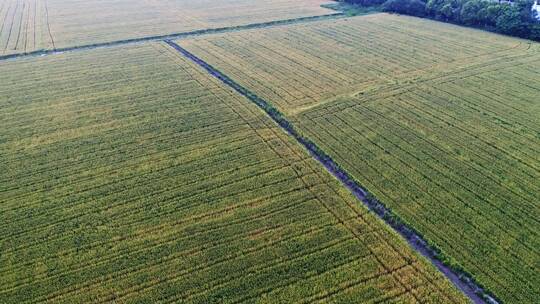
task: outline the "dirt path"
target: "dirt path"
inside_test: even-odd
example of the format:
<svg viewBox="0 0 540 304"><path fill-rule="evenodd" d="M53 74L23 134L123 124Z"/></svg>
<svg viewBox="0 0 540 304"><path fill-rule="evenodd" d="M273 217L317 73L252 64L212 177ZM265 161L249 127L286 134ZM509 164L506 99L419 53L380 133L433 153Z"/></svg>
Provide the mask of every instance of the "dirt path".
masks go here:
<svg viewBox="0 0 540 304"><path fill-rule="evenodd" d="M203 68L210 74L254 103L263 110L283 129L299 143L320 163L348 189L365 205L380 218L383 220L405 239L413 249L425 257L448 279L474 303L479 304L487 303L494 304L499 302L480 287L468 274L452 269L443 263L436 249L429 245L423 237L413 229L404 224L402 220L389 209L377 200L370 194L331 158L313 142L298 132L294 125L290 122L275 108L268 102L259 97L210 65L171 40L165 40L166 43L184 56Z"/></svg>

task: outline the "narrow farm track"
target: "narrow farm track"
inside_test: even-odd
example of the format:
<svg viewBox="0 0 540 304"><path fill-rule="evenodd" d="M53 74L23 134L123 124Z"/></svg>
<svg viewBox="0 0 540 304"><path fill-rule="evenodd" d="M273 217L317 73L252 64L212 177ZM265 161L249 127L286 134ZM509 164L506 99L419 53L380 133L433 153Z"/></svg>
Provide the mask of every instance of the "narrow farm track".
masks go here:
<svg viewBox="0 0 540 304"><path fill-rule="evenodd" d="M300 144L320 163L360 200L371 210L394 229L398 233L407 240L412 247L425 257L429 259L448 279L475 303L485 303L484 298L491 302L496 302L496 300L484 292L482 288L472 281L470 278L452 270L438 259L436 250L428 245L427 241L424 239L410 227L406 226L402 221L396 221L395 215L383 205L369 198L366 190L351 178L348 173L341 169L327 154L311 141L302 136L288 120L276 109L269 103L237 83L213 67L171 40L164 41L173 48L206 70L210 74L253 102L264 111L279 125Z"/></svg>

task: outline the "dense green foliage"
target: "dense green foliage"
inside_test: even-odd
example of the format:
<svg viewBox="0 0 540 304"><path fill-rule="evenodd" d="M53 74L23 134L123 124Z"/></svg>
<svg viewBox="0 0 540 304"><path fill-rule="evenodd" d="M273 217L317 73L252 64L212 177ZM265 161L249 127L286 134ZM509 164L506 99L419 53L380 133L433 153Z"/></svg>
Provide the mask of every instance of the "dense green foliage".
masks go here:
<svg viewBox="0 0 540 304"><path fill-rule="evenodd" d="M382 5L383 11L392 12L411 15L416 16L424 16L426 13L426 5L424 1L418 0L386 0Z"/></svg>
<svg viewBox="0 0 540 304"><path fill-rule="evenodd" d="M531 9L533 2L532 0L519 0L511 4L505 2L501 2L486 0L345 0L349 3L353 3L365 6L377 5L381 4L384 11L423 17L427 17L443 21L483 28L509 35L536 40L540 40L540 23L535 18Z"/></svg>
<svg viewBox="0 0 540 304"><path fill-rule="evenodd" d="M540 101L539 97L540 44L488 32L425 19L387 14L374 14L366 16L268 29L208 36L179 41L181 45L279 109L303 135L313 142L402 219L439 247L450 264L467 272L499 298L508 303L536 303L540 295L540 278L537 274L540 261L540 178L539 152Z"/></svg>

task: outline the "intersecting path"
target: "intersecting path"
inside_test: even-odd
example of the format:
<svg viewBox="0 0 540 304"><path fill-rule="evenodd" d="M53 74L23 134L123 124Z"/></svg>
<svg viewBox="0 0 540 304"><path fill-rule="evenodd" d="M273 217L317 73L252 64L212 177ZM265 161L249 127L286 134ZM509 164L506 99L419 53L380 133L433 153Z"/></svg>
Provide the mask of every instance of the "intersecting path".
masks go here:
<svg viewBox="0 0 540 304"><path fill-rule="evenodd" d="M473 303L480 304L486 303L495 304L499 302L487 293L467 275L458 272L445 265L439 258L435 249L418 233L408 226L393 212L375 199L357 182L319 147L309 139L300 134L291 122L281 113L268 102L239 84L209 64L171 40L166 38L166 43L184 56L197 64L210 74L254 103L309 152L311 156L324 166L326 170L338 179L352 194L405 239L413 249L425 257L450 281L468 297Z"/></svg>

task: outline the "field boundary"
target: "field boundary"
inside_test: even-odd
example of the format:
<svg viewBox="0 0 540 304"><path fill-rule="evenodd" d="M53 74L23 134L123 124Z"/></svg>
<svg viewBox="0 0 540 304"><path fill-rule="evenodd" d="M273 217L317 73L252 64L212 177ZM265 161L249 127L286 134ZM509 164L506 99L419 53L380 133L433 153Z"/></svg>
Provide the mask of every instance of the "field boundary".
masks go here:
<svg viewBox="0 0 540 304"><path fill-rule="evenodd" d="M212 34L216 34L237 31L277 26L287 25L306 22L310 22L331 19L346 17L346 15L342 12L328 14L279 20L260 23L254 23L242 25L226 27L212 28L198 30L185 32L181 32L127 39L98 43L60 48L54 48L54 41L50 35L53 42L53 49L43 49L29 52L5 55L0 55L0 61L31 57L37 57L62 53L100 48L114 47L116 46L141 43L156 41L163 41L173 39L179 39L187 37Z"/></svg>
<svg viewBox="0 0 540 304"><path fill-rule="evenodd" d="M311 156L324 166L326 170L336 178L359 200L371 211L375 214L406 240L409 245L417 252L429 260L445 277L474 303L483 303L496 304L501 302L491 292L486 290L458 265L452 264L436 245L428 241L418 232L372 195L355 179L343 169L326 153L313 142L298 131L290 121L277 109L268 102L239 84L209 64L169 39L163 41L184 56L198 65L214 77L254 103L287 133L291 136L308 151Z"/></svg>

